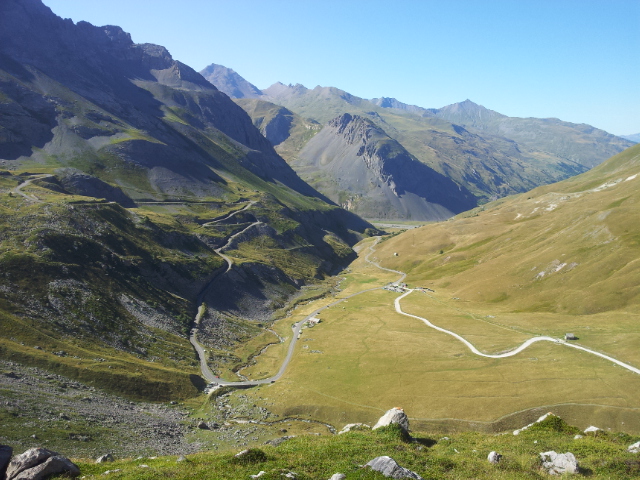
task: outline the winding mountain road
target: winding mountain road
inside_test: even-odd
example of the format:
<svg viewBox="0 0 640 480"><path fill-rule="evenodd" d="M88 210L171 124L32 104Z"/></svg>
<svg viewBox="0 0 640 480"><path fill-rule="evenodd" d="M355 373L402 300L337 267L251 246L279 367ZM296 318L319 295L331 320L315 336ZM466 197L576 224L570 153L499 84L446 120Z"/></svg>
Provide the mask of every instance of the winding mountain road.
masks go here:
<svg viewBox="0 0 640 480"><path fill-rule="evenodd" d="M602 358L622 367L636 374L640 374L640 369L627 364L607 355L601 353L564 340L547 336L539 336L530 338L517 347L507 352L500 354L485 354L478 350L473 344L457 333L437 326L425 318L404 312L401 307L401 301L416 290L406 288L406 292L395 299L394 304L396 312L402 315L416 319L421 321L431 328L454 337L465 345L476 355L489 358L504 358L516 355L535 343L545 341L584 351ZM211 372L204 358L204 354L200 357L203 375L209 382L224 386L254 386L272 383L281 378L290 362L299 336L304 323L324 310L363 293L380 289L384 287L374 287L349 295L317 309L298 322L292 325L293 335L286 357L277 373L268 379L235 382L218 379ZM375 251L374 247L379 243L381 237L377 237L375 242L369 246L369 251L364 260L382 270L398 274L400 278L394 283L402 283L407 276L406 272L385 268L369 258ZM198 316L195 321L199 323Z"/></svg>
<svg viewBox="0 0 640 480"><path fill-rule="evenodd" d="M26 194L21 190L25 187L31 184L33 181L49 177L54 177L50 174L40 174L33 176L16 187L12 191L28 200L33 201L39 203L43 203L43 201L33 195Z"/></svg>

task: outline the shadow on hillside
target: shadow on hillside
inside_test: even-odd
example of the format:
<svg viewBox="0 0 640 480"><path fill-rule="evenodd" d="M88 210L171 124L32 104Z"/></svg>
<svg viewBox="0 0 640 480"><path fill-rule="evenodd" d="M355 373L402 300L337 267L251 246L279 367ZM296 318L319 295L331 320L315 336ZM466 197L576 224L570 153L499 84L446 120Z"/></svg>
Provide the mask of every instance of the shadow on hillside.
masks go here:
<svg viewBox="0 0 640 480"><path fill-rule="evenodd" d="M413 437L412 440L415 443L417 443L426 447L431 447L438 443L436 442L438 441L428 438Z"/></svg>
<svg viewBox="0 0 640 480"><path fill-rule="evenodd" d="M190 374L189 377L192 384L192 385L200 391L204 390L207 384L205 380L200 376L195 374Z"/></svg>

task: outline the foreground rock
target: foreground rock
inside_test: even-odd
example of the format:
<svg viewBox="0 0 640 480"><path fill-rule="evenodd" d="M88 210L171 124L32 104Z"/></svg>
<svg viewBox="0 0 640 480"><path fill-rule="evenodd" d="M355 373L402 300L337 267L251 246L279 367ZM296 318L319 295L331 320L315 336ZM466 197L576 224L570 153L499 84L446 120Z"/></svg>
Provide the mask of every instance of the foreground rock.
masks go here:
<svg viewBox="0 0 640 480"><path fill-rule="evenodd" d="M337 434L342 434L347 433L351 431L366 430L370 430L371 428L369 425L361 423L352 423L344 426L343 429Z"/></svg>
<svg viewBox="0 0 640 480"><path fill-rule="evenodd" d="M640 441L629 446L627 449L630 453L640 453Z"/></svg>
<svg viewBox="0 0 640 480"><path fill-rule="evenodd" d="M488 456L488 461L493 464L497 464L501 461L502 457L502 455L494 451L491 451Z"/></svg>
<svg viewBox="0 0 640 480"><path fill-rule="evenodd" d="M346 475L341 473L337 473L331 476L329 480L344 480L346 477Z"/></svg>
<svg viewBox="0 0 640 480"><path fill-rule="evenodd" d="M373 430L377 429L381 427L386 426L393 424L397 424L401 426L408 434L409 430L409 420L403 409L398 407L394 407L386 412L378 421L374 426Z"/></svg>
<svg viewBox="0 0 640 480"><path fill-rule="evenodd" d="M569 473L578 473L579 469L578 463L575 457L572 453L568 452L564 454L559 454L554 451L549 451L540 454L542 462L542 466L549 474L554 475Z"/></svg>
<svg viewBox="0 0 640 480"><path fill-rule="evenodd" d="M513 431L513 435L518 435L522 432L528 429L535 424L543 421L550 416L557 416L550 412L545 414L540 417L534 422L527 425L519 429Z"/></svg>
<svg viewBox="0 0 640 480"><path fill-rule="evenodd" d="M6 480L40 480L50 475L64 473L72 477L77 477L80 473L79 468L68 459L52 451L42 448L33 448L20 455L14 457L9 464L6 473Z"/></svg>
<svg viewBox="0 0 640 480"><path fill-rule="evenodd" d="M7 446L3 445L0 445L0 479L4 478L4 474L9 463L11 459L13 451L12 447Z"/></svg>
<svg viewBox="0 0 640 480"><path fill-rule="evenodd" d="M398 464L395 460L388 456L382 456L374 458L364 466L368 467L375 471L382 473L384 476L395 479L402 479L407 478L417 480L424 480L421 476L414 472L398 465Z"/></svg>

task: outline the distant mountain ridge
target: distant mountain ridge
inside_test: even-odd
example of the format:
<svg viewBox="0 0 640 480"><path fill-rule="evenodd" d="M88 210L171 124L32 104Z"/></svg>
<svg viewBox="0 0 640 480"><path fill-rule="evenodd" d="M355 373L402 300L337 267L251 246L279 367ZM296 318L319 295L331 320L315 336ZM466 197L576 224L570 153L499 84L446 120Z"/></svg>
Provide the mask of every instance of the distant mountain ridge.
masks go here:
<svg viewBox="0 0 640 480"><path fill-rule="evenodd" d="M288 85L278 82L262 91L263 96L253 100L280 105L304 119L310 119L324 125L346 113L369 119L406 149L416 159L470 191L480 202L528 190L536 186L554 182L581 173L634 144L590 126L574 124L554 119L528 119L512 118L481 106L469 100L437 109L409 105L388 97L366 100L334 87L317 87L310 89L300 84ZM286 139L278 138L278 151L286 152L285 157L307 181L311 181L322 191L322 184L309 177L298 156L308 135L303 138L299 134ZM256 116L250 108L249 113L262 130L267 129L264 117Z"/></svg>
<svg viewBox="0 0 640 480"><path fill-rule="evenodd" d="M24 350L24 336L36 331L67 351L69 338L81 340L90 357L114 355L118 367L100 372L98 385L126 394L158 399L196 389L188 374L198 378L188 337L197 309L206 305L198 326L200 341L211 348L213 362L224 356L242 342L264 333L262 324L305 284L312 284L345 267L356 256L351 246L375 229L369 223L337 206L302 180L260 132L246 112L194 70L173 58L164 46L136 43L118 26L97 26L58 17L39 0L3 0L0 4L0 221L0 271L4 273L0 302L0 359L16 356L14 360L48 369L67 368L65 375L89 375L97 366L63 360L48 351ZM180 350L180 362L172 364L173 350L152 346L159 337Z"/></svg>

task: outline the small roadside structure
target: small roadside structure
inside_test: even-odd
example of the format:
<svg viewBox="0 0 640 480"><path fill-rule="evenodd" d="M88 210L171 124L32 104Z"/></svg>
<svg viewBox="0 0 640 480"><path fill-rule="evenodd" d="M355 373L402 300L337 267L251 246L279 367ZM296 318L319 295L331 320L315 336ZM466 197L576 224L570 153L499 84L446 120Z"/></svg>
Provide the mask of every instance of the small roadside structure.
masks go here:
<svg viewBox="0 0 640 480"><path fill-rule="evenodd" d="M308 327L311 328L320 323L321 321L321 319L316 317L311 317L307 322Z"/></svg>
<svg viewBox="0 0 640 480"><path fill-rule="evenodd" d="M565 340L576 340L579 338L573 333L566 333L565 336Z"/></svg>

